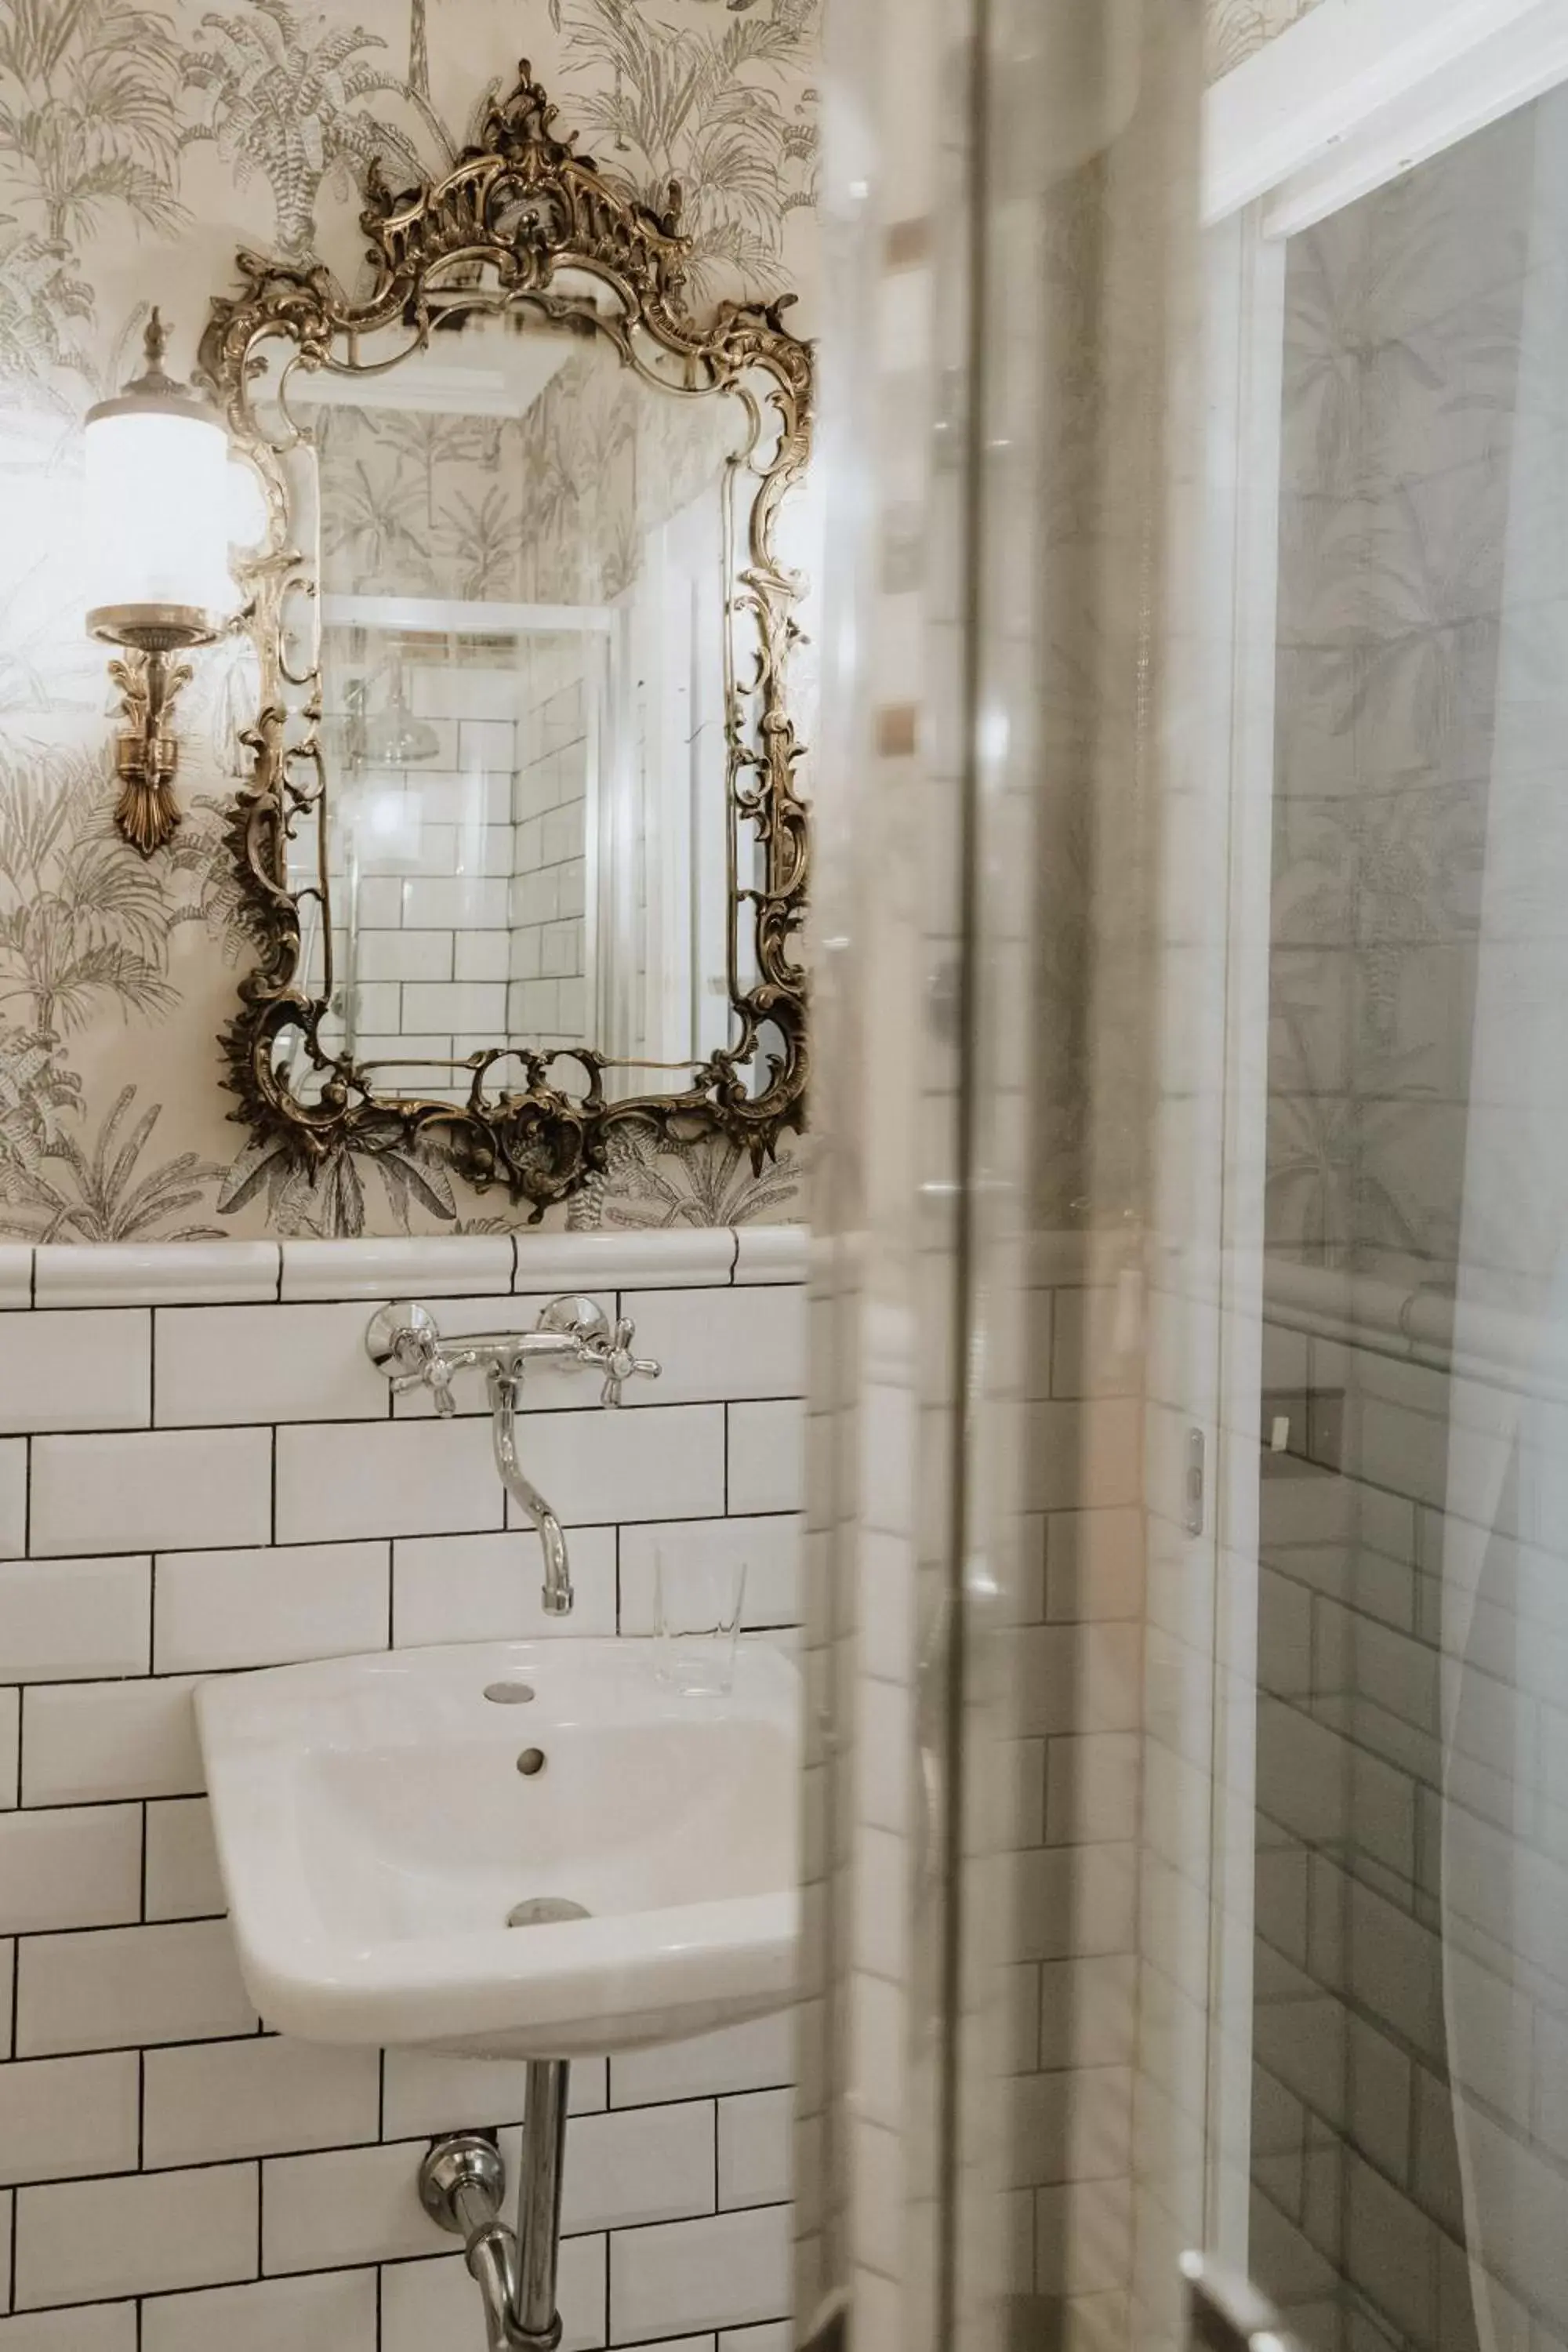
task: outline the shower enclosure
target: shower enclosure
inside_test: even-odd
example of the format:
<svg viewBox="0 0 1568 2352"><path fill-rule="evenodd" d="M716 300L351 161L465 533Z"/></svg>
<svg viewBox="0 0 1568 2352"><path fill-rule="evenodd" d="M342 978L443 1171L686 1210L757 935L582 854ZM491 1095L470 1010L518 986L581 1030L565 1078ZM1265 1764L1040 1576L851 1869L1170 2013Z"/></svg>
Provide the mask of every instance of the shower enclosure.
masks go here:
<svg viewBox="0 0 1568 2352"><path fill-rule="evenodd" d="M1225 2269L1310 2352L1550 2352L1568 2342L1568 8L1559 0L1328 0L1200 100L1196 10L1142 0L924 5L841 16L830 94L828 201L843 310L826 377L831 509L855 524L838 586L837 748L825 780L812 1625L819 1744L812 1769L799 2305L802 2336L879 2347L1174 2346L1194 2330L1183 2256Z"/></svg>
<svg viewBox="0 0 1568 2352"><path fill-rule="evenodd" d="M1551 2346L1568 2336L1568 1816L1563 1810L1568 1704L1568 1523L1563 1509L1563 1028L1568 889L1563 717L1568 714L1568 289L1561 243L1568 209L1568 18L1539 9L1471 11L1448 59L1417 60L1392 37L1361 68L1400 83L1331 153L1298 160L1247 213L1214 231L1215 309L1237 326L1237 646L1252 691L1231 773L1234 858L1226 930L1238 968L1231 1082L1246 1140L1222 1280L1235 1371L1224 1504L1230 1560L1219 1638L1253 1694L1217 1790L1216 1840L1251 1852L1249 1931L1226 1947L1215 1999L1232 2053L1211 2144L1219 2239L1312 2347ZM1303 26L1297 72L1329 71L1328 47Z"/></svg>

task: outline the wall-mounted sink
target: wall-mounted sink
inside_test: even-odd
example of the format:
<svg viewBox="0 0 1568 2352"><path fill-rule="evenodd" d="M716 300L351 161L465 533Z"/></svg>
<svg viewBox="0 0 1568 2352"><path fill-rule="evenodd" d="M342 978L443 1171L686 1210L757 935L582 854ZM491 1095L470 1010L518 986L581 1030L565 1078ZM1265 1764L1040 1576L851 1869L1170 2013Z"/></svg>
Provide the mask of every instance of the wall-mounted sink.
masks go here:
<svg viewBox="0 0 1568 2352"><path fill-rule="evenodd" d="M785 2007L794 1996L801 1683L790 1662L767 1644L742 1644L728 1695L693 1697L659 1681L653 1642L569 1639L413 1650L228 1676L204 1684L195 1699L218 1845L241 1964L253 2001L270 2025L322 2042L435 2045L472 2054L563 2059L703 2032Z"/></svg>

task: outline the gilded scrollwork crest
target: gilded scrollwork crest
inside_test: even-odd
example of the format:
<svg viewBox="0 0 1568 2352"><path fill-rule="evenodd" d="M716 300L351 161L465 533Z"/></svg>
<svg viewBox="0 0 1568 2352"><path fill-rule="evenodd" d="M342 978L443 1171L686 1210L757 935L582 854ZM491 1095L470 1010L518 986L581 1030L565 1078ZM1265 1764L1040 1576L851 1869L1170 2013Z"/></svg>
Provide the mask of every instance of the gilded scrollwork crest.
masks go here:
<svg viewBox="0 0 1568 2352"><path fill-rule="evenodd" d="M489 105L478 140L439 180L396 191L373 171L362 223L369 244L363 290L351 299L330 270L239 254L240 292L215 301L201 351L202 373L263 489L268 535L247 569L260 692L229 835L258 959L222 1041L237 1118L310 1166L347 1148L381 1151L398 1142L439 1147L471 1184L500 1187L541 1213L601 1169L616 1123L650 1120L674 1137L716 1129L761 1165L801 1120L809 1065L802 942L810 838L786 678L801 583L778 554L779 506L807 464L812 425L812 352L783 322L783 304L723 303L694 314L679 186L658 212L615 186L576 147L525 61L513 91ZM730 867L730 1039L664 1093L626 1094L605 1082L614 1065L595 1048L503 1044L460 1059L461 1099L391 1096L327 1035L334 983L329 913L324 971L307 975L302 950L310 900L331 907L324 845L309 887L289 877L289 845L302 823L323 817L329 791L319 657L292 668L284 608L319 585L295 541L287 457L310 435L294 422L287 394L294 370L352 373L370 339L397 328L416 352L470 310L530 310L545 322L610 339L625 368L683 399L711 391L738 394L753 425L753 446L729 479L745 478L749 504L735 495L724 710ZM737 829L757 846L737 873ZM264 382L272 404L264 430L257 389Z"/></svg>

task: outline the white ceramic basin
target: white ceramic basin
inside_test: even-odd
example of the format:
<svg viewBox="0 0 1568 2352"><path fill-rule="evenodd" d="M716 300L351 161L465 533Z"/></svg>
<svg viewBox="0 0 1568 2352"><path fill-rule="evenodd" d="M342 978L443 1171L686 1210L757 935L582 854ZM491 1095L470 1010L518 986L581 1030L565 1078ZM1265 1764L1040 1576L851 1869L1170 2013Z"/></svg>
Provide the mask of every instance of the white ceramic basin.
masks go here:
<svg viewBox="0 0 1568 2352"><path fill-rule="evenodd" d="M214 1678L195 1699L218 1847L242 1969L252 1999L269 2025L317 2042L435 2045L470 2054L561 2058L686 2035L779 2010L793 1999L798 1908L796 1874L800 1684L792 1664L766 1644L742 1644L729 1696L690 1697L660 1684L650 1642L570 1638L400 1652ZM588 1916L509 1927L513 1907L538 1898L583 1906ZM536 1695L520 1705L487 1699L487 1686L522 1683ZM545 1760L530 1778L517 1761L531 1748Z"/></svg>

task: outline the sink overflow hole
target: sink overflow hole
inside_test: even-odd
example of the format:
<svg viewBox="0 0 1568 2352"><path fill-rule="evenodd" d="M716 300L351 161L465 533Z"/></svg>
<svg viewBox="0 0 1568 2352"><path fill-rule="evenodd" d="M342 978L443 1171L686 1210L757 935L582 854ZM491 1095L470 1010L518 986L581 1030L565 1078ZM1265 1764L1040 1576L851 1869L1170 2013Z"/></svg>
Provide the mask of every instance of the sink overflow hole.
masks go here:
<svg viewBox="0 0 1568 2352"><path fill-rule="evenodd" d="M543 1768L546 1760L544 1753L540 1748L531 1747L523 1750L517 1759L517 1769L523 1776L531 1777L539 1773Z"/></svg>
<svg viewBox="0 0 1568 2352"><path fill-rule="evenodd" d="M523 1681L499 1681L486 1686L483 1695L487 1701L501 1705L519 1705L532 1701L535 1696L534 1687Z"/></svg>
<svg viewBox="0 0 1568 2352"><path fill-rule="evenodd" d="M568 1898L540 1896L521 1902L508 1914L508 1927L517 1927L581 1919L591 1916L587 1907Z"/></svg>

